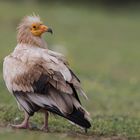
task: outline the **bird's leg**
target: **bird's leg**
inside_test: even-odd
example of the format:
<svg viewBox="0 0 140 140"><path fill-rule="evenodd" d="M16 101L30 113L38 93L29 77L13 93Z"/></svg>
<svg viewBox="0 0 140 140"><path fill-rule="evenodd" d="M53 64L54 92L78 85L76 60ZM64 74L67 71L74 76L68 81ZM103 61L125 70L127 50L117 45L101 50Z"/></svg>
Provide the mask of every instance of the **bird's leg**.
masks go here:
<svg viewBox="0 0 140 140"><path fill-rule="evenodd" d="M14 128L21 129L25 129L29 128L29 120L30 116L25 112L24 113L24 120L21 124L15 125L10 125Z"/></svg>
<svg viewBox="0 0 140 140"><path fill-rule="evenodd" d="M49 132L47 131L49 131L48 126L48 119L49 115L48 111L45 111L44 114L45 115L44 118L44 124L42 128L41 129L41 130Z"/></svg>

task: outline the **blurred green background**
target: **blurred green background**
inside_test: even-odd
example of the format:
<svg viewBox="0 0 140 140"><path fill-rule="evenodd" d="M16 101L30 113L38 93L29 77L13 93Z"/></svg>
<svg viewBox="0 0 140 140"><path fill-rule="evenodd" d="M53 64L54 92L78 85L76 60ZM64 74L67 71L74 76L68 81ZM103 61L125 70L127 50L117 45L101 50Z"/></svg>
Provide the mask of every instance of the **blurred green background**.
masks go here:
<svg viewBox="0 0 140 140"><path fill-rule="evenodd" d="M19 116L22 120L22 113L18 111L16 103L13 97L8 92L5 86L2 75L2 68L3 58L11 52L16 45L16 28L21 19L26 15L31 15L33 12L40 15L45 24L52 27L54 32L53 36L46 34L44 37L48 44L49 48L65 54L71 65L71 67L80 78L82 82L83 87L89 98L88 102L82 99L84 105L91 114L92 122L92 127L89 132L90 136L102 135L109 136L119 135L127 137L140 137L140 14L139 5L130 1L113 1L115 2L99 0L101 1L92 1L88 0L87 2L81 1L74 2L58 1L37 1L29 0L19 1L13 0L15 1L0 1L0 69L0 123L2 127L13 121L15 117ZM53 139L57 139L61 135L60 139L66 138L71 139L71 136L54 134L46 135L42 134L37 135L36 132L19 132L12 136L13 130L1 128L0 130L0 134L3 139L18 137L26 135L26 140L49 138L49 136ZM65 121L65 126L63 126L63 119L53 120L53 117L50 121L50 127L56 127L55 131L67 133L72 127L73 132L78 130ZM42 117L38 116L33 119L41 124L40 118ZM76 139L80 139L77 136Z"/></svg>

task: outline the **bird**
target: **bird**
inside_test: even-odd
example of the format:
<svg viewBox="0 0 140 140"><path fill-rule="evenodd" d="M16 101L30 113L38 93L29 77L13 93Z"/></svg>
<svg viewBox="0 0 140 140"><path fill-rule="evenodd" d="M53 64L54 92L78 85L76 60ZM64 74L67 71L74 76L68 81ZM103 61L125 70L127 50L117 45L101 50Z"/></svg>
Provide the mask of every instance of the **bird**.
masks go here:
<svg viewBox="0 0 140 140"><path fill-rule="evenodd" d="M90 116L89 112L82 106L79 96L80 95L84 96L87 100L87 97L83 90L81 86L81 82L78 77L74 73L70 67L68 62L63 54L54 51L50 49L48 49L48 45L42 35L45 33L53 33L52 28L50 28L43 23L39 15L32 14L34 15L29 15L24 17L19 24L17 28L17 44L13 51L9 55L4 58L3 67L3 76L6 86L8 90L13 96L15 98L19 108L21 110L24 112L24 119L22 123L18 124L11 124L12 127L18 129L29 129L30 127L29 119L37 112L44 112L44 123L41 130L49 131L48 122L49 114L55 114L62 117L66 119L72 123L86 130L91 127Z"/></svg>

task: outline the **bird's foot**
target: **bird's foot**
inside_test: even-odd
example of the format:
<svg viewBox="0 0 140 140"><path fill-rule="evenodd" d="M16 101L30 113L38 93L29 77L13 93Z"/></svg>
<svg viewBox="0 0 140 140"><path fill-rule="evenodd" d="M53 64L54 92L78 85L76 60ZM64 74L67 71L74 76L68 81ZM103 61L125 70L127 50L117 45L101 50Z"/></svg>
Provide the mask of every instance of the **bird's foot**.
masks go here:
<svg viewBox="0 0 140 140"><path fill-rule="evenodd" d="M29 129L29 124L26 124L22 123L17 125L11 124L10 125L11 127L17 129Z"/></svg>
<svg viewBox="0 0 140 140"><path fill-rule="evenodd" d="M48 125L42 125L44 126L40 129L45 132L49 132L49 130Z"/></svg>

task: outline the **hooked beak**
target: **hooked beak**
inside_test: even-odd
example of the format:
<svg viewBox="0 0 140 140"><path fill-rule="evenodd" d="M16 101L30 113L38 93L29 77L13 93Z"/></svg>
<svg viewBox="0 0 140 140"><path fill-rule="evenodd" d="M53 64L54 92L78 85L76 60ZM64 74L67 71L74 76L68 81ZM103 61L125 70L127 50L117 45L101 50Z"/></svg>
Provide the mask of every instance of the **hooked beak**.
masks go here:
<svg viewBox="0 0 140 140"><path fill-rule="evenodd" d="M43 34L45 32L50 32L52 35L53 33L52 29L44 25L40 25L40 28Z"/></svg>
<svg viewBox="0 0 140 140"><path fill-rule="evenodd" d="M51 28L48 28L47 32L51 32L49 33L53 34L53 32Z"/></svg>

